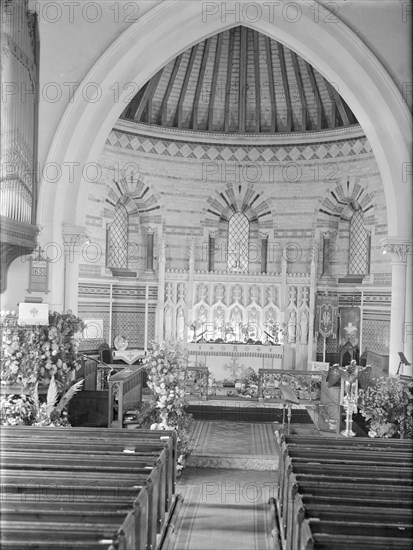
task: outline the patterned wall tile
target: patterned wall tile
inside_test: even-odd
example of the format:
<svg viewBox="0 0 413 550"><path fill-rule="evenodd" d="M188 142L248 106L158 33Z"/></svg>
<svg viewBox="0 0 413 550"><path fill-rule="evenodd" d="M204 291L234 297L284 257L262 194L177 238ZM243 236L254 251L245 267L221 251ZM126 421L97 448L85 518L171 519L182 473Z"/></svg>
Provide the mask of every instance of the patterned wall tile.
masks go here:
<svg viewBox="0 0 413 550"><path fill-rule="evenodd" d="M308 161L357 156L371 153L371 147L366 137L342 140L332 142L271 147L267 146L246 146L190 143L142 136L118 130L112 130L106 142L108 146L161 156L214 161L233 162L285 162Z"/></svg>

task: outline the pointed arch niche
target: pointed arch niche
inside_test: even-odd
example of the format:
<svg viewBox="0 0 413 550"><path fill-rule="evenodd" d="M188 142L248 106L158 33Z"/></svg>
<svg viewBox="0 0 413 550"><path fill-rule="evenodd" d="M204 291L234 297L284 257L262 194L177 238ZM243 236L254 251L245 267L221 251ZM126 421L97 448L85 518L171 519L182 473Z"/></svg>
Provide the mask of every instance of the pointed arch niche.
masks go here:
<svg viewBox="0 0 413 550"><path fill-rule="evenodd" d="M217 190L208 199L204 223L209 239L209 271L225 271L235 273L259 273L270 271L270 266L267 261L268 255L268 236L272 234L274 214L270 199L265 198L262 192L256 190L253 185L234 184L228 185L224 191Z"/></svg>
<svg viewBox="0 0 413 550"><path fill-rule="evenodd" d="M118 181L111 179L106 186L106 196L103 217L104 226L106 230L106 255L105 264L107 269L117 276L124 276L128 277L135 276L144 271L148 264L148 253L153 254L153 242L148 246L149 232L153 237L153 214L158 212L160 208L157 197L152 193L149 187L138 174L121 177ZM148 232L148 227L152 228Z"/></svg>
<svg viewBox="0 0 413 550"><path fill-rule="evenodd" d="M374 197L362 184L359 178L347 178L345 182L338 183L335 188L328 190L318 210L317 223L317 230L322 248L321 255L322 260L319 264L319 276L338 276L338 282L362 282L370 277L371 269L371 254L372 238L375 234L376 224L374 201Z"/></svg>

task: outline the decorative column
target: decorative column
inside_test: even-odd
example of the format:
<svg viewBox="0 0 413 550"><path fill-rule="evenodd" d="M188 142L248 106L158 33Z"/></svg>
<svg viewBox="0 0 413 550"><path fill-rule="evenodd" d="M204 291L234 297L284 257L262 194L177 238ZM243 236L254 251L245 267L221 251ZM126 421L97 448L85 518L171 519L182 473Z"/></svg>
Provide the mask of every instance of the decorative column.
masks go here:
<svg viewBox="0 0 413 550"><path fill-rule="evenodd" d="M280 304L283 314L287 305L287 259L288 249L285 245L282 250L281 267L281 289Z"/></svg>
<svg viewBox="0 0 413 550"><path fill-rule="evenodd" d="M212 232L209 236L208 249L208 271L212 273L215 269L215 244L216 234Z"/></svg>
<svg viewBox="0 0 413 550"><path fill-rule="evenodd" d="M163 336L164 311L165 291L165 282L166 260L166 245L164 237L161 238L158 265L158 294L157 313L157 317L155 329L155 336L156 340L161 340Z"/></svg>
<svg viewBox="0 0 413 550"><path fill-rule="evenodd" d="M151 227L146 227L147 236L146 251L146 272L153 272L154 258L154 229Z"/></svg>
<svg viewBox="0 0 413 550"><path fill-rule="evenodd" d="M140 279L143 281L154 281L155 277L154 263L155 255L155 234L156 226L149 225L143 227L146 233L146 266L145 271L141 274Z"/></svg>
<svg viewBox="0 0 413 550"><path fill-rule="evenodd" d="M314 329L315 311L316 293L317 275L318 253L318 249L319 243L315 240L313 243L311 254L310 281L310 289L309 312L309 324L308 347L308 364L315 359L313 350L314 346Z"/></svg>
<svg viewBox="0 0 413 550"><path fill-rule="evenodd" d="M321 275L323 279L329 279L332 277L331 268L331 258L332 242L334 235L336 234L330 231L325 231L322 236L323 240L323 253L322 275Z"/></svg>
<svg viewBox="0 0 413 550"><path fill-rule="evenodd" d="M63 313L70 309L76 316L78 311L78 290L79 268L79 264L82 257L82 246L88 242L88 238L85 227L79 226L64 225L62 233L64 248L64 261L63 265L64 273L63 280L64 284L63 301Z"/></svg>
<svg viewBox="0 0 413 550"><path fill-rule="evenodd" d="M260 233L261 241L261 273L266 273L267 271L267 267L268 245L268 234L264 234Z"/></svg>
<svg viewBox="0 0 413 550"><path fill-rule="evenodd" d="M193 237L190 242L189 251L189 260L188 283L188 308L187 321L189 325L193 320L193 316L192 318L193 313L194 295L194 282L195 260L195 243Z"/></svg>
<svg viewBox="0 0 413 550"><path fill-rule="evenodd" d="M412 310L413 306L413 294L412 290L413 284L413 268L412 270L413 247L409 245L409 250L407 254L406 277L405 316L404 344L405 348L404 352L408 361L413 364L413 314ZM413 368L411 364L410 366L405 366L399 371L406 375L412 376Z"/></svg>
<svg viewBox="0 0 413 550"><path fill-rule="evenodd" d="M405 336L406 326L411 325L412 319L406 320L406 309L405 305L407 291L406 278L407 256L411 244L401 239L393 238L387 238L382 240L382 250L383 254L389 254L392 262L392 281L391 304L390 338L389 361L389 374L396 374L400 361L398 352L402 352L408 355L411 355L411 348L405 350ZM406 358L412 363L411 357Z"/></svg>
<svg viewBox="0 0 413 550"><path fill-rule="evenodd" d="M281 267L281 280L280 303L280 320L282 331L284 345L282 363L282 369L290 368L289 362L290 358L289 355L290 346L287 345L288 339L287 327L286 318L286 309L288 304L287 293L288 295L287 276L287 260L288 248L284 245L282 250Z"/></svg>

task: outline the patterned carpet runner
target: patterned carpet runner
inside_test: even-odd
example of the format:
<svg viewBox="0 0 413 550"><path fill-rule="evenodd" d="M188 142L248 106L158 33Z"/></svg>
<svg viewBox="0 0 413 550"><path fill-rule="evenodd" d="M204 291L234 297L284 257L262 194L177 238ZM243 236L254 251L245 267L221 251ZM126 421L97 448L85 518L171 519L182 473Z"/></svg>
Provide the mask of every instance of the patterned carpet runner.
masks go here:
<svg viewBox="0 0 413 550"><path fill-rule="evenodd" d="M274 527L269 511L268 499L276 495L278 479L278 458L276 450L274 430L282 426L274 423L232 422L224 420L217 421L209 420L203 421L195 420L192 427L191 440L192 453L177 485L177 492L182 494L184 501L176 520L173 532L168 536L163 550L275 550L274 541L270 533ZM293 424L292 429L307 435L320 433L313 423Z"/></svg>
<svg viewBox="0 0 413 550"><path fill-rule="evenodd" d="M277 481L277 472L259 472L235 470L199 470L188 468L184 472L177 485L177 492L183 494L184 502L176 522L174 532L168 539L164 550L269 550L274 548L274 543L271 538L271 522L268 512L268 499L275 494Z"/></svg>

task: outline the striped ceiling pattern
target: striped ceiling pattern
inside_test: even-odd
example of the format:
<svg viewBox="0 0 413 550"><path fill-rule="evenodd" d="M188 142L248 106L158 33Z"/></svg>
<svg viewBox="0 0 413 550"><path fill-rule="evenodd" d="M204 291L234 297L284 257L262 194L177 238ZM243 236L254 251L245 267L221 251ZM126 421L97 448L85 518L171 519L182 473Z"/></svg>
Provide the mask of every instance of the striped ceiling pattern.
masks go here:
<svg viewBox="0 0 413 550"><path fill-rule="evenodd" d="M122 118L152 125L196 131L226 133L284 133L314 131L350 126L358 123L355 116L335 88L312 65L282 44L252 29L239 26L210 37L188 49L166 65L143 86L123 112Z"/></svg>

